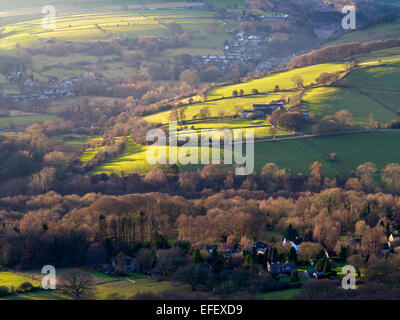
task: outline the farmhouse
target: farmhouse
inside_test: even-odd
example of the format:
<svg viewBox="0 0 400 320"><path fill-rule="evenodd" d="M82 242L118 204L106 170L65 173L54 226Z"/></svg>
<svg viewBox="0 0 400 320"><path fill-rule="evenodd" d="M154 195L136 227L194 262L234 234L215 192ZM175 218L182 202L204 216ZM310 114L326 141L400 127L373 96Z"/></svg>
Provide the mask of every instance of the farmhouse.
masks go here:
<svg viewBox="0 0 400 320"><path fill-rule="evenodd" d="M391 234L390 235L388 241L388 246L391 247L396 243L399 243L400 241L400 233L393 233Z"/></svg>
<svg viewBox="0 0 400 320"><path fill-rule="evenodd" d="M279 108L283 108L287 101L283 100L278 100L276 101L272 101L271 103L267 104L253 104L253 109L251 110L245 110L241 112L241 118L247 118L251 115L254 115L258 117L265 117L266 115L270 115L275 110Z"/></svg>
<svg viewBox="0 0 400 320"><path fill-rule="evenodd" d="M291 274L296 268L296 266L294 262L289 262L281 263L277 262L279 263L268 263L267 268L269 273L270 272L272 274L283 276Z"/></svg>
<svg viewBox="0 0 400 320"><path fill-rule="evenodd" d="M302 241L302 238L297 237L292 240L288 240L285 238L284 237L283 244L289 243L288 244L296 250L296 253L299 249L300 245Z"/></svg>

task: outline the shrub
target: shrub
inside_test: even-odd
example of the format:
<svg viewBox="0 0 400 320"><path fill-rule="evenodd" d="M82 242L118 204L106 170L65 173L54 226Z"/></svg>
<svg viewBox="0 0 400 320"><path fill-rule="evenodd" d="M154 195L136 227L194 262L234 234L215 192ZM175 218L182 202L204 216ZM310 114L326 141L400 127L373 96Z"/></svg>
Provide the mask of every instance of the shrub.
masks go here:
<svg viewBox="0 0 400 320"><path fill-rule="evenodd" d="M20 284L18 288L19 291L26 292L31 291L33 289L33 285L29 282L24 282Z"/></svg>
<svg viewBox="0 0 400 320"><path fill-rule="evenodd" d="M9 293L9 288L6 286L0 286L0 297L3 297L8 295Z"/></svg>

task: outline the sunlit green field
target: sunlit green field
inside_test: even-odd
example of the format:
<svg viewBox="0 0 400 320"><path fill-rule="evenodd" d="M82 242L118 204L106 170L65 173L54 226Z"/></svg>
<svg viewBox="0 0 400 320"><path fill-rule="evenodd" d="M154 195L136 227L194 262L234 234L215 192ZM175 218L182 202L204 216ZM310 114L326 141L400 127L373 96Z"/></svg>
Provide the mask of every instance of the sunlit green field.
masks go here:
<svg viewBox="0 0 400 320"><path fill-rule="evenodd" d="M112 281L101 284L96 286L96 297L99 299L105 299L109 294L116 293L123 295L128 298L138 293L150 292L155 293L159 293L163 291L170 290L178 290L171 282L167 281L157 281L152 279L144 278L127 278L116 281Z"/></svg>
<svg viewBox="0 0 400 320"><path fill-rule="evenodd" d="M40 40L54 38L58 40L71 41L103 40L113 36L119 36L123 35L132 38L142 36L156 36L168 39L174 38L167 26L169 22L178 22L190 36L190 47L198 48L221 49L224 40L231 38L222 25L213 16L211 11L205 10L177 10L155 11L115 11L66 15L56 17L56 30L49 30L43 29L41 19L25 22L16 23L5 26L2 32L3 36L0 40L0 52L13 51L17 46L30 46L40 44ZM212 24L216 25L212 33L210 32ZM200 35L200 30L204 30L204 36ZM229 22L236 25L235 21Z"/></svg>
<svg viewBox="0 0 400 320"><path fill-rule="evenodd" d="M41 282L34 280L33 280L28 277L18 274L13 273L11 272L4 271L0 272L0 286L6 286L10 288L11 290L11 287L18 288L19 285L25 282L29 282L34 286L39 286Z"/></svg>
<svg viewBox="0 0 400 320"><path fill-rule="evenodd" d="M228 86L216 88L210 91L207 95L207 99L212 99L232 96L232 92L235 90L239 91L244 90L245 94L251 94L253 89L256 89L260 92L268 92L273 91L276 85L278 85L280 89L287 90L295 88L295 84L292 82L292 78L297 75L302 77L305 86L315 83L320 74L327 72L327 73L342 72L345 70L344 64L338 63L329 63L325 64L317 65L296 69L286 72L275 74L264 78L253 80L249 82Z"/></svg>
<svg viewBox="0 0 400 320"><path fill-rule="evenodd" d="M129 137L127 140L125 151L120 155L116 157L112 160L104 164L99 166L90 173L93 174L99 174L104 173L109 174L113 173L122 176L132 173L146 174L152 167L152 163L159 163L161 158L164 154L168 162L170 161L170 152L183 157L190 157L192 156L197 157L199 162L201 161L201 150L196 147L173 147L165 146L161 147L155 146L141 146L133 143ZM194 164L182 165L184 164L178 162L177 165L183 170L193 170L200 167L200 165ZM209 160L212 154L221 158L221 153L219 149L215 149L209 148L207 152Z"/></svg>
<svg viewBox="0 0 400 320"><path fill-rule="evenodd" d="M87 148L81 158L81 162L86 162L92 159L102 150L104 150L105 147L103 146L98 146L100 147Z"/></svg>
<svg viewBox="0 0 400 320"><path fill-rule="evenodd" d="M94 293L97 299L105 299L110 293L118 293L128 298L138 293L150 292L157 293L168 290L180 291L184 291L184 288L175 285L169 281L157 281L147 277L142 274L137 274L127 277L118 277L106 275L92 269L81 268L80 271L90 276L93 281L94 287ZM43 275L37 270L33 270L18 274L6 271L0 272L0 286L5 286L17 289L20 284L24 282L31 282L36 288L41 286L40 280ZM40 290L10 295L0 299L1 300L59 300L70 299L58 289L56 290ZM57 269L57 277L62 278L70 269ZM33 276L36 280L31 280L28 276Z"/></svg>
<svg viewBox="0 0 400 320"><path fill-rule="evenodd" d="M266 95L256 95L239 97L213 101L209 101L188 105L185 113L185 120L190 120L198 114L202 108L207 107L209 110L211 117L230 116L237 114L237 110L251 110L254 104L265 104L278 99L284 94L280 93L271 93ZM144 117L145 120L151 123L161 123L165 124L169 121L171 112L169 110ZM291 93L285 94L289 97Z"/></svg>
<svg viewBox="0 0 400 320"><path fill-rule="evenodd" d="M244 138L246 135L246 129L254 130L254 138L263 138L272 136L272 125L268 121L264 120L252 120L240 119L222 120L218 120L206 120L198 122L189 122L184 126L179 126L179 130L178 135L193 136L191 135L200 134L202 130L211 130L210 135L214 137L220 137L223 129L245 129L242 132ZM278 129L276 129L274 133L276 137L277 136L284 136L292 133L291 132Z"/></svg>

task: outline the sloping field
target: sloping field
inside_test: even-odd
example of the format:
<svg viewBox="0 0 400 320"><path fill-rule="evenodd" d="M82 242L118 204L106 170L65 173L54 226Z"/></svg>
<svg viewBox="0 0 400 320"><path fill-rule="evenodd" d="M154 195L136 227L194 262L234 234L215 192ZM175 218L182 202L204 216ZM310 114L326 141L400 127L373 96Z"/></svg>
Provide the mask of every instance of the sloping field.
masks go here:
<svg viewBox="0 0 400 320"><path fill-rule="evenodd" d="M42 114L31 114L33 115L15 116L0 117L0 128L7 128L12 124L17 126L22 125L29 125L35 123L43 123L47 121L56 121L60 119L56 116L54 115Z"/></svg>
<svg viewBox="0 0 400 320"><path fill-rule="evenodd" d="M360 88L379 88L387 90L396 90L400 91L400 65L396 66L380 66L360 69L352 72L345 77L349 82L349 84L356 86Z"/></svg>
<svg viewBox="0 0 400 320"><path fill-rule="evenodd" d="M344 167L350 171L356 170L357 166L366 162L372 162L376 164L379 169L383 169L387 164L394 163L399 163L400 155L400 132L381 132L377 133L355 134L351 135L313 139L314 143L321 147L325 152L330 153L335 152L337 155L337 161Z"/></svg>
<svg viewBox="0 0 400 320"><path fill-rule="evenodd" d="M323 165L325 175L332 176L338 175L345 176L346 172L341 169L338 165L344 167L348 172L355 171L358 165L367 162L374 162L380 170L390 163L398 163L400 156L400 132L383 132L379 133L372 133L345 135L332 137L316 138L309 141L306 139L274 142L256 143L255 148L256 170L259 174L264 163L273 162L282 168L290 168L293 175L300 173L306 174L310 172L309 166L315 161L320 161ZM328 155L334 152L337 154L337 163L329 160Z"/></svg>
<svg viewBox="0 0 400 320"><path fill-rule="evenodd" d="M400 38L400 19L399 21L378 25L367 29L355 30L347 33L338 39L329 44L337 44L351 42L367 42L376 40L380 40L396 38Z"/></svg>
<svg viewBox="0 0 400 320"><path fill-rule="evenodd" d="M236 110L241 108L244 110L249 110L253 108L253 104L264 104L269 102L275 100L279 99L282 95L282 93L271 93L266 95L257 95L229 98L214 101L210 101L188 105L184 115L186 116L185 120L192 120L194 116L198 114L202 108L206 107L209 109L211 117L220 117L222 111L225 116L232 116L236 114ZM166 124L169 120L170 110L162 112L156 114L144 117L145 120L150 123L161 123Z"/></svg>
<svg viewBox="0 0 400 320"><path fill-rule="evenodd" d="M195 134L188 130L194 130L196 134L200 134L202 130L212 130L215 132L215 136L219 136L222 129L254 129L254 138L261 138L268 137L272 136L272 125L265 120L256 120L234 119L230 119L224 120L221 119L217 120L204 120L200 122L191 122L187 123L184 127L180 126L179 129L178 135L188 135ZM284 136L292 133L291 132L278 129L276 129L274 134L277 136ZM243 137L245 137L245 130L243 130Z"/></svg>
<svg viewBox="0 0 400 320"><path fill-rule="evenodd" d="M1 271L3 272L0 272L0 286L6 286L10 288L12 287L16 288L21 284L25 282L29 282L33 285L35 286L39 286L40 285L39 281L35 281L25 276L10 272L5 271Z"/></svg>
<svg viewBox="0 0 400 320"><path fill-rule="evenodd" d="M185 10L143 11L119 11L115 11L64 15L56 17L56 30L49 30L43 29L41 19L13 24L5 26L1 33L0 44L0 52L14 51L17 45L28 46L39 44L41 39L48 39L53 38L65 41L75 41L98 40L106 39L111 36L125 36L129 37L150 36L157 36L166 39L174 39L174 35L166 28L169 22L178 22L190 36L189 47L215 50L220 49L224 41L231 38L226 30L213 15L212 11L202 10ZM229 21L233 25L237 23L233 20ZM211 25L215 26L210 33ZM204 34L200 35L202 29Z"/></svg>
<svg viewBox="0 0 400 320"><path fill-rule="evenodd" d="M354 88L340 88L322 87L309 90L303 95L302 104L306 107L309 112L314 113L316 121L324 117L324 116L331 115L341 110L346 110L350 111L354 118L356 125L365 125L369 123L369 115L372 114L375 120L384 123L394 119L399 119L399 116L394 112L386 108Z"/></svg>
<svg viewBox="0 0 400 320"><path fill-rule="evenodd" d="M276 74L263 78L254 80L244 83L237 84L229 86L215 88L207 94L207 99L213 99L232 96L232 92L235 90L239 91L244 90L245 94L251 94L253 89L256 89L260 92L272 92L277 84L281 90L295 89L295 85L292 81L293 76L301 76L304 81L304 85L306 86L316 82L315 79L325 72L330 73L339 72L343 72L345 68L344 64L338 63L328 63L326 64L322 64L291 70L290 71Z"/></svg>

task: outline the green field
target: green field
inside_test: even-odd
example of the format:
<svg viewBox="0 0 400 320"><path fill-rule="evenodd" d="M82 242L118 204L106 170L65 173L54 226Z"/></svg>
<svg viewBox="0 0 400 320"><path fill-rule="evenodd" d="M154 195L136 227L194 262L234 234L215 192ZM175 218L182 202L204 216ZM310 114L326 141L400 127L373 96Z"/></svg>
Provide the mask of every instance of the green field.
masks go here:
<svg viewBox="0 0 400 320"><path fill-rule="evenodd" d="M380 132L374 133L353 134L309 139L298 139L270 142L255 143L254 149L255 159L255 172L260 175L262 167L267 163L272 162L283 168L289 168L293 176L300 174L309 174L311 163L318 161L322 163L324 174L330 177L348 175L350 171L355 171L358 165L369 161L374 163L382 170L388 163L397 163L400 156L400 145L400 132ZM90 173L95 174L102 173L124 175L132 173L146 174L152 167L146 160L146 151L148 147L137 146L128 140L125 152L111 161L98 167ZM178 165L183 170L196 170L203 165ZM333 162L328 158L330 153L337 153L337 161Z"/></svg>
<svg viewBox="0 0 400 320"><path fill-rule="evenodd" d="M219 137L221 133L221 130L228 129L245 129L242 132L244 138L246 135L246 129L250 129L254 130L254 137L259 138L272 137L271 131L272 125L268 121L264 120L250 120L235 118L237 119L230 119L224 120L220 119L216 120L204 120L197 122L194 121L185 123L185 126L179 126L179 130L178 135L191 136L195 134L200 134L202 130L211 130L211 136ZM293 133L292 132L276 129L275 133L276 137L285 136Z"/></svg>
<svg viewBox="0 0 400 320"><path fill-rule="evenodd" d="M274 74L267 77L229 86L222 87L218 87L208 92L207 99L213 99L232 96L232 92L235 90L239 91L244 90L245 94L251 94L253 89L256 89L260 92L272 92L277 84L281 90L288 90L296 88L291 79L295 76L301 76L304 81L304 87L316 82L319 75L325 72L329 73L340 72L344 72L345 69L344 64L338 63L328 63L326 64L315 65L303 68L296 69L281 73Z"/></svg>
<svg viewBox="0 0 400 320"><path fill-rule="evenodd" d="M177 289L171 282L167 281L158 281L146 278L127 278L122 280L116 281L112 281L97 285L96 288L96 297L99 299L105 299L109 294L114 293L118 293L127 297L130 297L138 293L142 293L147 292L157 293L168 290L175 290Z"/></svg>
<svg viewBox="0 0 400 320"><path fill-rule="evenodd" d="M87 148L81 158L81 162L86 162L94 158L100 151L104 150L105 147L104 146L101 146L97 147Z"/></svg>
<svg viewBox="0 0 400 320"><path fill-rule="evenodd" d="M160 155L158 147L141 146L133 143L130 137L129 137L126 144L125 151L114 159L104 164L99 166L90 173L93 174L99 174L104 173L109 174L113 173L122 176L133 173L145 174L151 170L152 166L147 160L146 152L149 148L153 148L155 157ZM192 153L196 154L200 160L200 149L196 147L174 147L173 149L180 154L184 154L188 155ZM183 170L193 170L202 166L198 165L183 165L179 163L177 165ZM168 160L169 158L170 146L166 146L166 154ZM210 156L212 153L212 149L210 148ZM220 154L219 150L215 151Z"/></svg>
<svg viewBox="0 0 400 320"><path fill-rule="evenodd" d="M339 165L345 168L348 172L355 171L358 165L367 162L372 162L376 164L379 169L383 169L387 164L399 162L400 154L400 132L382 132L376 133L355 134L311 139L319 148L317 148L305 139L286 141L259 143L255 144L256 169L258 174L265 163L272 162L276 163L279 167L291 169L292 174L296 174L301 173L305 174L310 172L309 166L315 161L322 162L324 174L331 177L336 175L345 176L346 172L337 166ZM333 162L328 159L328 155L334 152L337 154L337 161Z"/></svg>
<svg viewBox="0 0 400 320"><path fill-rule="evenodd" d="M56 121L60 119L56 116L55 115L41 114L34 114L36 115L16 116L12 116L0 117L0 128L7 128L12 124L16 125L17 126L24 125L28 125L36 123L43 123L47 121Z"/></svg>
<svg viewBox="0 0 400 320"><path fill-rule="evenodd" d="M378 25L370 28L357 30L352 31L345 34L338 39L329 44L337 44L351 42L367 42L377 40L391 39L396 38L400 38L400 20L395 22Z"/></svg>
<svg viewBox="0 0 400 320"><path fill-rule="evenodd" d="M175 285L168 281L156 281L142 274L138 274L128 277L116 277L103 274L93 269L88 269L82 268L81 271L91 276L94 283L94 292L97 299L105 299L111 293L119 293L127 298L141 292L148 292L157 293L168 290L175 290L183 291L184 289ZM20 284L24 282L29 282L38 288L41 285L40 280L43 275L37 270L31 270L21 274L5 271L0 272L0 286L5 286L17 289ZM69 299L59 290L39 290L36 291L21 293L17 295L10 295L0 300L60 300ZM57 269L57 276L62 277L69 269ZM36 280L32 280L28 277L34 277Z"/></svg>
<svg viewBox="0 0 400 320"><path fill-rule="evenodd" d="M389 66L381 66L366 68L354 71L347 75L346 79L348 80L350 84L356 86L360 88L379 88L389 90L400 90L400 63L399 65Z"/></svg>
<svg viewBox="0 0 400 320"><path fill-rule="evenodd" d="M374 119L382 123L386 123L392 119L400 120L400 118L394 110L389 110L380 104L353 88L343 88L321 87L306 91L302 100L302 104L306 107L307 111L312 113L315 115L315 119L318 120L328 115L332 115L341 110L348 110L353 115L356 125L361 126L366 126L369 122L369 115L372 114Z"/></svg>
<svg viewBox="0 0 400 320"><path fill-rule="evenodd" d="M188 105L185 114L185 120L192 120L194 116L198 114L202 108L206 107L209 109L211 117L220 117L222 111L224 116L232 116L236 114L236 109L241 108L244 110L249 110L253 108L253 104L264 104L274 100L280 99L283 93L271 93L264 95L255 95L222 99L223 100L209 101ZM145 120L150 123L167 123L171 112L169 111L170 110L158 113L148 116L144 117ZM284 93L288 96L292 94Z"/></svg>
<svg viewBox="0 0 400 320"><path fill-rule="evenodd" d="M40 285L39 281L33 280L26 276L6 271L2 271L1 273L0 271L0 286L7 286L10 290L12 286L16 289L17 289L19 285L25 282L29 282L34 286L38 286Z"/></svg>
<svg viewBox="0 0 400 320"><path fill-rule="evenodd" d="M58 40L75 42L91 40L103 40L113 36L119 36L123 35L130 38L142 36L156 36L173 41L174 37L167 27L168 22L178 22L190 36L189 46L195 48L201 48L203 55L209 49L213 50L220 49L226 39L230 39L230 35L226 31L225 27L219 23L219 20L215 19L212 12L207 10L168 10L154 11L144 10L124 11L114 8L104 12L72 14L57 16L55 30L43 30L41 19L16 23L5 26L2 32L3 36L0 40L0 51L6 52L10 51L14 52L17 45L25 47L35 45L40 45L40 40L53 38ZM237 24L234 20L225 21L233 26Z"/></svg>

